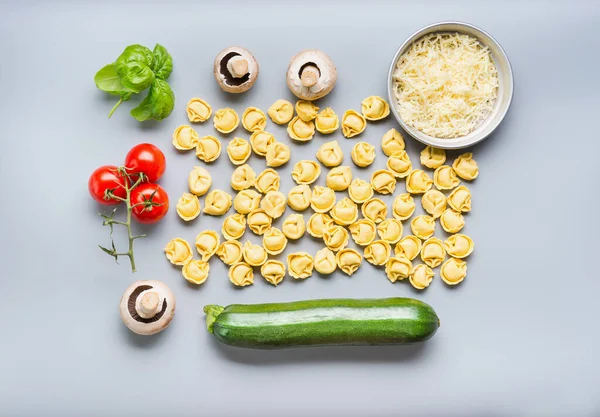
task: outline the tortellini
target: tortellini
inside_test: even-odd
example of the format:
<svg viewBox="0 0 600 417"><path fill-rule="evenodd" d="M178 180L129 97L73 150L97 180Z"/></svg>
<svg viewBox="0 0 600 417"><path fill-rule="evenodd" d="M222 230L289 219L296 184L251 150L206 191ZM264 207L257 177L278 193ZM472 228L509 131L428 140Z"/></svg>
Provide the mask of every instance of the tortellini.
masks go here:
<svg viewBox="0 0 600 417"><path fill-rule="evenodd" d="M262 235L271 227L272 223L272 219L267 214L264 210L259 208L252 211L247 215L247 224L250 229L254 234L258 235Z"/></svg>
<svg viewBox="0 0 600 417"><path fill-rule="evenodd" d="M267 152L269 146L276 142L275 137L270 133L262 130L254 131L250 137L250 141L252 149L254 153L260 156L266 156Z"/></svg>
<svg viewBox="0 0 600 417"><path fill-rule="evenodd" d="M216 189L208 193L205 199L205 206L203 210L205 214L216 216L220 216L224 214L231 208L232 202L232 198L229 194L224 191Z"/></svg>
<svg viewBox="0 0 600 417"><path fill-rule="evenodd" d="M212 177L210 173L204 168L200 166L194 166L190 173L188 177L188 187L191 193L197 196L201 196L207 193L212 184Z"/></svg>
<svg viewBox="0 0 600 417"><path fill-rule="evenodd" d="M254 244L249 241L245 241L243 248L243 258L246 263L251 266L260 266L264 264L268 259L268 255L266 251L262 246Z"/></svg>
<svg viewBox="0 0 600 417"><path fill-rule="evenodd" d="M401 151L405 149L405 143L403 138L401 134L397 130L392 128L383 135L381 143L381 147L385 155L389 157L395 153Z"/></svg>
<svg viewBox="0 0 600 417"><path fill-rule="evenodd" d="M312 196L312 192L309 185L303 184L301 185L297 185L291 188L289 192L288 191L287 203L289 207L296 211L303 211L307 209L310 205L310 201Z"/></svg>
<svg viewBox="0 0 600 417"><path fill-rule="evenodd" d="M426 215L418 215L411 221L410 226L413 234L417 237L424 240L429 238L434 235L435 227L435 220L433 217Z"/></svg>
<svg viewBox="0 0 600 417"><path fill-rule="evenodd" d="M198 140L196 147L196 154L197 158L207 163L213 162L220 156L222 148L221 143L216 137L212 136L204 136Z"/></svg>
<svg viewBox="0 0 600 417"><path fill-rule="evenodd" d="M409 281L412 286L416 289L422 290L428 287L432 281L434 276L433 270L428 266L424 264L419 264L414 267L409 277Z"/></svg>
<svg viewBox="0 0 600 417"><path fill-rule="evenodd" d="M327 142L321 145L318 150L316 154L317 159L326 167L335 167L341 164L343 160L343 152L339 145L338 140Z"/></svg>
<svg viewBox="0 0 600 417"><path fill-rule="evenodd" d="M355 144L351 152L351 157L353 161L357 166L362 167L366 167L370 165L374 162L375 156L375 148L370 144L362 141Z"/></svg>
<svg viewBox="0 0 600 417"><path fill-rule="evenodd" d="M328 215L324 213L314 213L309 219L306 226L307 232L312 236L316 238L322 238L325 231L334 223L332 218Z"/></svg>
<svg viewBox="0 0 600 417"><path fill-rule="evenodd" d="M384 265L391 256L391 247L389 243L385 241L381 240L376 240L371 243L365 247L364 252L364 256L367 261L372 264L378 266Z"/></svg>
<svg viewBox="0 0 600 417"><path fill-rule="evenodd" d="M411 171L406 179L406 189L409 193L414 194L422 194L432 188L433 182L427 173L419 169Z"/></svg>
<svg viewBox="0 0 600 417"><path fill-rule="evenodd" d="M395 252L396 256L403 256L412 261L421 252L422 243L420 239L413 235L408 235L400 240L395 247Z"/></svg>
<svg viewBox="0 0 600 417"><path fill-rule="evenodd" d="M287 262L289 274L292 277L296 279L305 279L311 276L313 271L314 265L314 261L311 255L305 252L295 252L297 253L292 253L287 256Z"/></svg>
<svg viewBox="0 0 600 417"><path fill-rule="evenodd" d="M335 204L331 210L330 215L336 224L345 226L350 225L357 221L358 217L358 206L350 199L345 197Z"/></svg>
<svg viewBox="0 0 600 417"><path fill-rule="evenodd" d="M336 270L337 266L335 254L329 248L325 247L316 252L314 259L314 269L320 274L324 275L328 275L332 273Z"/></svg>
<svg viewBox="0 0 600 417"><path fill-rule="evenodd" d="M378 96L371 96L366 98L362 101L361 106L362 113L367 120L374 121L381 120L385 118L389 115L390 111L390 107L386 100Z"/></svg>
<svg viewBox="0 0 600 417"><path fill-rule="evenodd" d="M473 158L473 153L466 153L461 155L456 159L452 165L452 167L456 173L459 177L465 180L472 180L476 179L479 173L478 167L476 162Z"/></svg>
<svg viewBox="0 0 600 417"><path fill-rule="evenodd" d="M311 201L311 208L317 213L323 213L327 212L332 209L335 204L336 200L336 196L334 191L329 188L321 186L315 186L312 192Z"/></svg>
<svg viewBox="0 0 600 417"><path fill-rule="evenodd" d="M217 232L213 230L206 230L199 233L196 238L195 243L196 249L200 256L202 261L208 261L216 252L220 244L220 238Z"/></svg>
<svg viewBox="0 0 600 417"><path fill-rule="evenodd" d="M261 131L265 129L267 121L266 117L263 111L255 107L248 107L244 112L242 116L242 124L245 129L250 132Z"/></svg>
<svg viewBox="0 0 600 417"><path fill-rule="evenodd" d="M241 214L247 214L259 207L261 198L261 194L260 194L254 190L249 189L247 190L243 190L238 193L234 199L233 204L236 211Z"/></svg>
<svg viewBox="0 0 600 417"><path fill-rule="evenodd" d="M234 190L239 191L247 189L251 187L255 184L256 178L255 172L249 164L244 164L239 166L233 171L230 182L230 185Z"/></svg>
<svg viewBox="0 0 600 417"><path fill-rule="evenodd" d="M230 267L228 274L231 283L237 286L247 286L253 284L254 278L253 268L245 262L237 262Z"/></svg>
<svg viewBox="0 0 600 417"><path fill-rule="evenodd" d="M348 195L355 203L360 204L365 202L373 197L374 192L372 187L370 183L360 178L355 178L350 184L348 188Z"/></svg>
<svg viewBox="0 0 600 417"><path fill-rule="evenodd" d="M327 173L326 180L326 186L331 189L335 191L343 191L347 189L352 181L352 172L349 166L340 166L333 168Z"/></svg>
<svg viewBox="0 0 600 417"><path fill-rule="evenodd" d="M346 248L339 251L336 255L336 262L341 271L350 276L354 274L358 269L362 262L362 257L359 252L354 249L350 248Z"/></svg>
<svg viewBox="0 0 600 417"><path fill-rule="evenodd" d="M450 207L459 212L469 212L471 209L471 195L470 190L466 187L461 185L452 191L447 198L447 202Z"/></svg>
<svg viewBox="0 0 600 417"><path fill-rule="evenodd" d="M412 216L416 208L416 206L413 197L408 193L403 193L396 196L393 202L392 207L392 214L396 219L401 220L406 220Z"/></svg>
<svg viewBox="0 0 600 417"><path fill-rule="evenodd" d="M189 193L183 193L179 199L176 205L176 210L178 214L182 219L186 221L190 221L196 218L200 214L201 210L201 206L197 196Z"/></svg>
<svg viewBox="0 0 600 417"><path fill-rule="evenodd" d="M225 108L216 111L213 120L214 128L221 133L226 134L233 132L237 128L239 124L239 117L237 113L233 109L229 108Z"/></svg>
<svg viewBox="0 0 600 417"><path fill-rule="evenodd" d="M344 248L348 245L349 239L349 235L347 231L344 227L337 225L331 225L326 228L323 234L323 239L326 246L332 251L336 252Z"/></svg>
<svg viewBox="0 0 600 417"><path fill-rule="evenodd" d="M286 124L292 119L294 113L294 109L293 104L286 100L280 99L274 102L268 110L268 114L272 121L277 124L281 125Z"/></svg>
<svg viewBox="0 0 600 417"><path fill-rule="evenodd" d="M205 101L199 98L193 98L189 100L187 105L186 110L189 121L193 123L204 122L210 118L212 114L212 107Z"/></svg>
<svg viewBox="0 0 600 417"><path fill-rule="evenodd" d="M266 165L270 167L278 167L285 164L289 161L291 157L291 153L290 148L286 145L280 142L276 141L267 147L266 160Z"/></svg>
<svg viewBox="0 0 600 417"><path fill-rule="evenodd" d="M353 239L357 245L363 246L367 246L375 240L376 234L376 224L372 220L366 219L360 219L348 227Z"/></svg>
<svg viewBox="0 0 600 417"><path fill-rule="evenodd" d="M467 257L473 252L474 246L473 240L470 237L463 234L454 234L449 237L444 243L446 251L452 257L461 259Z"/></svg>
<svg viewBox="0 0 600 417"><path fill-rule="evenodd" d="M302 100L297 100L295 107L296 112L301 120L306 122L314 120L317 116L319 108L312 101Z"/></svg>
<svg viewBox="0 0 600 417"><path fill-rule="evenodd" d="M442 214L446 208L446 196L441 192L435 189L432 189L423 194L421 199L421 203L424 210L434 218L439 218Z"/></svg>
<svg viewBox="0 0 600 417"><path fill-rule="evenodd" d="M243 214L235 213L225 218L222 227L221 231L226 240L233 240L241 238L245 232L246 228L246 219Z"/></svg>
<svg viewBox="0 0 600 417"><path fill-rule="evenodd" d="M391 172L398 178L404 178L409 175L412 169L412 163L406 151L403 150L395 152L390 156L389 156L386 164L386 168Z"/></svg>
<svg viewBox="0 0 600 417"><path fill-rule="evenodd" d="M255 184L255 188L260 192L264 194L270 191L278 191L280 187L280 176L274 169L268 168L263 171L257 176Z"/></svg>
<svg viewBox="0 0 600 417"><path fill-rule="evenodd" d="M448 233L456 233L460 231L464 227L465 223L463 215L459 212L452 209L446 209L442 214L440 218L440 223L443 229Z"/></svg>
<svg viewBox="0 0 600 417"><path fill-rule="evenodd" d="M439 238L431 237L424 242L421 249L421 258L424 263L430 267L434 268L440 265L444 261L446 254L442 241Z"/></svg>
<svg viewBox="0 0 600 417"><path fill-rule="evenodd" d="M260 272L264 279L271 284L277 286L283 279L285 275L285 266L282 261L273 260L269 260L261 266Z"/></svg>
<svg viewBox="0 0 600 417"><path fill-rule="evenodd" d="M371 198L365 202L361 208L361 211L364 217L371 220L376 223L382 222L387 216L387 207L385 203L381 199L375 198Z"/></svg>
<svg viewBox="0 0 600 417"><path fill-rule="evenodd" d="M306 122L302 120L296 115L289 123L287 129L288 134L291 139L298 141L309 141L313 138L315 131L315 125L313 121Z"/></svg>
<svg viewBox="0 0 600 417"><path fill-rule="evenodd" d="M456 285L463 281L466 276L467 272L467 263L463 260L454 258L450 258L441 265L440 272L440 277L446 284L451 285Z"/></svg>
<svg viewBox="0 0 600 417"><path fill-rule="evenodd" d="M364 116L354 110L347 110L344 114L342 118L342 133L346 138L350 138L358 135L364 131L366 127L366 120Z"/></svg>
<svg viewBox="0 0 600 417"><path fill-rule="evenodd" d="M283 252L286 247L288 242L287 238L282 231L274 227L272 227L263 234L263 246L266 252L271 255L277 255Z"/></svg>
<svg viewBox="0 0 600 417"><path fill-rule="evenodd" d="M391 244L395 244L402 238L403 228L401 221L394 219L386 219L377 225L377 231L379 236L381 240L385 241Z"/></svg>
<svg viewBox="0 0 600 417"><path fill-rule="evenodd" d="M234 137L229 143L227 147L227 153L232 164L237 165L241 165L245 163L249 158L251 154L251 146L249 142L242 138Z"/></svg>
<svg viewBox="0 0 600 417"><path fill-rule="evenodd" d="M412 262L407 258L401 255L396 255L396 256L389 258L385 265L385 269L386 275L390 282L394 283L394 282L405 279L409 277L412 270Z"/></svg>
<svg viewBox="0 0 600 417"><path fill-rule="evenodd" d="M447 165L442 165L437 168L434 172L434 179L433 177L434 185L440 190L449 190L454 188L460 184L460 181L457 176L453 168Z"/></svg>
<svg viewBox="0 0 600 417"><path fill-rule="evenodd" d="M323 134L330 134L336 131L339 127L339 119L337 115L332 108L329 107L324 109L318 113L315 122L316 130Z"/></svg>
<svg viewBox="0 0 600 417"><path fill-rule="evenodd" d="M204 283L208 277L209 272L210 268L208 263L200 260L192 260L185 264L182 269L182 275L188 282L199 285Z"/></svg>
<svg viewBox="0 0 600 417"><path fill-rule="evenodd" d="M306 230L306 226L304 218L301 214L289 214L282 224L282 231L285 236L290 239L295 240L300 239L304 234Z"/></svg>
<svg viewBox="0 0 600 417"><path fill-rule="evenodd" d="M394 192L396 185L396 179L394 175L390 171L386 170L378 170L373 173L371 179L371 185L374 191L383 194L390 194Z"/></svg>
<svg viewBox="0 0 600 417"><path fill-rule="evenodd" d="M261 201L260 207L273 219L276 219L282 216L285 211L286 207L286 198L284 194L278 191L268 191Z"/></svg>
<svg viewBox="0 0 600 417"><path fill-rule="evenodd" d="M175 129L172 138L172 143L175 148L179 150L190 150L197 146L198 141L199 137L196 131L191 126L187 125L182 125Z"/></svg>
<svg viewBox="0 0 600 417"><path fill-rule="evenodd" d="M320 174L321 170L319 165L315 161L307 160L302 160L295 164L291 174L294 181L298 184L311 184L316 181Z"/></svg>
<svg viewBox="0 0 600 417"><path fill-rule="evenodd" d="M239 241L235 240L225 240L218 248L216 254L221 260L225 264L230 266L242 260L243 255L242 253L243 249L242 245Z"/></svg>
<svg viewBox="0 0 600 417"><path fill-rule="evenodd" d="M175 238L168 242L164 250L167 258L172 264L177 265L184 265L192 259L193 255L191 247L187 241L183 239L179 238Z"/></svg>
<svg viewBox="0 0 600 417"><path fill-rule="evenodd" d="M446 160L446 152L442 149L433 147L428 145L421 151L420 156L420 161L422 165L428 168L435 169L443 165Z"/></svg>

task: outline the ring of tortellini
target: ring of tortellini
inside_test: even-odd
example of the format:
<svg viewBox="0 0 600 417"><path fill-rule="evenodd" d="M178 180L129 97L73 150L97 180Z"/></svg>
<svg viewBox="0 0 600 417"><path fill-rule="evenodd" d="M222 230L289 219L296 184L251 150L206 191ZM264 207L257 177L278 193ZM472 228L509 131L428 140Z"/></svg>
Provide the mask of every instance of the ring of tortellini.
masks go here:
<svg viewBox="0 0 600 417"><path fill-rule="evenodd" d="M276 219L282 216L285 211L286 207L286 196L282 193L278 191L268 191L265 195L261 201L260 206L272 219Z"/></svg>
<svg viewBox="0 0 600 417"><path fill-rule="evenodd" d="M218 248L216 254L220 259L224 263L230 266L242 260L243 254L242 252L243 250L242 244L237 240L225 240Z"/></svg>
<svg viewBox="0 0 600 417"><path fill-rule="evenodd" d="M446 251L451 257L462 259L467 257L473 252L474 246L473 240L469 236L462 234L454 234L447 238L444 244Z"/></svg>
<svg viewBox="0 0 600 417"><path fill-rule="evenodd" d="M421 199L421 203L424 210L434 218L439 218L442 214L446 208L446 196L441 192L436 189L431 189L424 193Z"/></svg>
<svg viewBox="0 0 600 417"><path fill-rule="evenodd" d="M326 142L321 145L316 153L316 157L324 166L329 167L335 167L340 165L343 161L343 152L339 145L338 140L333 140L335 141Z"/></svg>
<svg viewBox="0 0 600 417"><path fill-rule="evenodd" d="M280 142L275 141L275 142L267 146L266 161L266 165L269 167L278 167L285 164L289 161L291 157L291 153L290 148L286 145Z"/></svg>
<svg viewBox="0 0 600 417"><path fill-rule="evenodd" d="M167 258L172 264L177 265L184 265L192 259L193 255L192 250L190 244L186 240L179 238L175 238L169 241L164 249Z"/></svg>
<svg viewBox="0 0 600 417"><path fill-rule="evenodd" d="M241 238L245 232L246 228L246 219L244 215L240 213L235 213L226 217L222 225L222 229L221 230L222 234L226 240L235 240Z"/></svg>
<svg viewBox="0 0 600 417"><path fill-rule="evenodd" d="M334 252L325 247L316 252L314 259L314 269L320 274L324 275L328 275L332 273L336 270L337 266L336 259Z"/></svg>
<svg viewBox="0 0 600 417"><path fill-rule="evenodd" d="M298 100L295 105L295 109L298 116L301 120L307 122L316 119L319 109L319 107L315 105L312 101L302 100Z"/></svg>
<svg viewBox="0 0 600 417"><path fill-rule="evenodd" d="M204 168L200 166L194 166L190 172L188 176L188 187L191 193L197 196L201 196L207 193L212 184L212 177L210 173Z"/></svg>
<svg viewBox="0 0 600 417"><path fill-rule="evenodd" d="M447 202L450 207L459 212L469 212L471 209L471 194L469 189L462 185L453 190L447 197Z"/></svg>
<svg viewBox="0 0 600 417"><path fill-rule="evenodd" d="M406 151L403 150L395 152L390 156L389 156L386 164L386 168L397 178L404 178L409 175L412 169L412 163Z"/></svg>
<svg viewBox="0 0 600 417"><path fill-rule="evenodd" d="M326 186L331 189L335 191L343 191L347 189L350 185L352 181L352 172L350 166L340 166L332 168L327 174L326 179Z"/></svg>
<svg viewBox="0 0 600 417"><path fill-rule="evenodd" d="M422 194L431 189L433 182L429 176L424 170L416 169L411 171L408 175L406 179L406 189L408 193L415 194Z"/></svg>
<svg viewBox="0 0 600 417"><path fill-rule="evenodd" d="M237 167L233 172L230 180L230 184L231 188L237 191L241 191L249 188L255 185L256 178L256 174L250 165L244 164Z"/></svg>
<svg viewBox="0 0 600 417"><path fill-rule="evenodd" d="M286 124L292 119L294 112L294 108L291 102L282 99L278 99L270 106L267 113L273 122L280 125Z"/></svg>
<svg viewBox="0 0 600 417"><path fill-rule="evenodd" d="M349 229L353 239L356 244L362 246L367 246L375 240L376 234L376 224L372 220L366 219L360 219L349 226L348 229Z"/></svg>
<svg viewBox="0 0 600 417"><path fill-rule="evenodd" d="M234 137L229 143L227 147L227 153L232 164L237 165L241 165L245 163L249 158L252 152L250 143L244 139L238 137Z"/></svg>
<svg viewBox="0 0 600 417"><path fill-rule="evenodd" d="M407 235L399 241L396 245L394 250L396 256L403 256L412 261L414 259L418 256L421 250L422 246L422 241L414 235Z"/></svg>
<svg viewBox="0 0 600 417"><path fill-rule="evenodd" d="M362 257L360 253L356 250L352 248L346 248L339 251L336 255L336 263L340 270L349 276L353 275L357 271L360 266L362 262Z"/></svg>
<svg viewBox="0 0 600 417"><path fill-rule="evenodd" d="M326 228L323 234L323 240L326 246L332 251L336 252L344 248L348 245L349 239L349 235L347 231L344 227L334 224Z"/></svg>
<svg viewBox="0 0 600 417"><path fill-rule="evenodd" d="M417 264L413 269L409 277L409 281L412 286L416 289L422 290L428 287L432 281L434 276L433 270L428 266L424 264Z"/></svg>
<svg viewBox="0 0 600 417"><path fill-rule="evenodd" d="M428 145L421 151L420 156L420 161L422 165L426 167L431 169L435 169L443 165L446 160L446 152L442 149L433 147Z"/></svg>
<svg viewBox="0 0 600 417"><path fill-rule="evenodd" d="M270 228L272 224L272 219L264 210L259 208L252 211L248 213L246 221L248 226L253 233L257 235L262 235Z"/></svg>
<svg viewBox="0 0 600 417"><path fill-rule="evenodd" d="M207 121L211 117L212 113L212 107L204 100L200 98L193 98L189 100L186 109L187 115L190 122L195 123L199 123Z"/></svg>
<svg viewBox="0 0 600 417"><path fill-rule="evenodd" d="M187 125L183 125L175 128L172 138L172 143L175 148L179 150L190 150L197 146L198 141L199 137L196 131L191 126Z"/></svg>
<svg viewBox="0 0 600 417"><path fill-rule="evenodd" d="M197 251L201 257L201 260L207 262L216 252L220 244L220 238L217 232L213 230L204 230L197 235L195 242L195 246Z"/></svg>
<svg viewBox="0 0 600 417"><path fill-rule="evenodd" d="M364 99L361 104L361 109L362 113L367 120L374 121L382 120L388 116L390 112L390 107L386 100L378 96L371 96Z"/></svg>
<svg viewBox="0 0 600 417"><path fill-rule="evenodd" d="M208 277L209 272L210 268L208 263L200 260L192 260L185 264L182 269L182 275L188 282L199 285L204 283Z"/></svg>
<svg viewBox="0 0 600 417"><path fill-rule="evenodd" d="M414 235L419 238L425 240L429 238L434 235L435 229L435 220L432 216L426 215L419 215L412 220L410 224L411 230Z"/></svg>
<svg viewBox="0 0 600 417"><path fill-rule="evenodd" d="M383 194L392 194L394 191L397 183L396 178L393 173L387 170L383 169L384 170L378 170L374 172L371 177L371 185L374 191Z"/></svg>
<svg viewBox="0 0 600 417"><path fill-rule="evenodd" d="M375 148L370 144L366 142L362 141L355 144L352 149L351 154L351 159L357 166L362 167L367 167L373 163L375 158Z"/></svg>
<svg viewBox="0 0 600 417"><path fill-rule="evenodd" d="M385 241L391 244L394 244L400 241L401 237L402 239L403 227L402 222L396 219L386 219L377 225L377 232L381 240Z"/></svg>
<svg viewBox="0 0 600 417"><path fill-rule="evenodd" d="M201 205L199 200L197 196L193 194L187 193L183 193L179 199L176 205L176 210L180 218L186 221L190 221L196 218L200 214L201 210Z"/></svg>
<svg viewBox="0 0 600 417"><path fill-rule="evenodd" d="M355 203L360 204L364 203L373 197L374 191L370 183L360 178L356 178L352 180L348 188L348 195Z"/></svg>
<svg viewBox="0 0 600 417"><path fill-rule="evenodd" d="M288 271L290 276L296 279L305 279L311 276L313 271L314 265L314 261L311 255L305 252L298 252L294 253L290 253L287 257L287 261Z"/></svg>
<svg viewBox="0 0 600 417"><path fill-rule="evenodd" d="M254 153L260 156L266 156L268 148L270 145L276 142L274 135L268 132L262 130L254 131L250 137L250 142L252 149Z"/></svg>
<svg viewBox="0 0 600 417"><path fill-rule="evenodd" d="M232 202L232 197L226 192L222 190L216 189L211 191L207 194L205 198L205 202L203 212L206 214L216 216L220 216L224 214L231 208Z"/></svg>
<svg viewBox="0 0 600 417"><path fill-rule="evenodd" d="M423 242L421 250L421 257L422 261L430 267L434 268L440 265L444 261L446 254L443 243L441 240L435 237L432 237Z"/></svg>
<svg viewBox="0 0 600 417"><path fill-rule="evenodd" d="M280 187L280 176L275 170L271 168L267 168L260 173L256 178L255 187L258 191L264 194L270 191L278 191Z"/></svg>
<svg viewBox="0 0 600 417"><path fill-rule="evenodd" d="M451 208L445 210L442 214L440 218L440 223L443 229L448 233L457 233L464 227L465 223L462 213L458 212Z"/></svg>
<svg viewBox="0 0 600 417"><path fill-rule="evenodd" d="M478 167L476 162L473 158L473 154L469 152L461 155L457 157L455 161L453 162L452 167L458 176L463 179L468 181L476 179L479 173Z"/></svg>
<svg viewBox="0 0 600 417"><path fill-rule="evenodd" d="M261 267L260 272L262 277L268 282L273 285L277 286L282 281L285 276L285 266L282 261L274 260L267 260Z"/></svg>
<svg viewBox="0 0 600 417"><path fill-rule="evenodd" d="M348 110L343 114L342 121L342 133L346 138L350 138L356 136L360 134L365 130L367 122L364 116L354 110Z"/></svg>
<svg viewBox="0 0 600 417"><path fill-rule="evenodd" d="M392 128L383 135L381 143L381 147L385 155L389 157L395 153L401 151L405 149L405 143L403 138L401 134L396 129Z"/></svg>
<svg viewBox="0 0 600 417"><path fill-rule="evenodd" d="M242 124L245 129L250 132L261 131L265 129L267 121L266 117L263 111L255 107L248 107L244 112L242 116Z"/></svg>
<svg viewBox="0 0 600 417"><path fill-rule="evenodd" d="M260 266L264 264L268 259L268 255L266 251L262 246L254 244L250 241L246 241L243 246L243 258L246 263L251 266Z"/></svg>
<svg viewBox="0 0 600 417"><path fill-rule="evenodd" d="M401 221L406 220L412 216L416 208L416 206L413 197L408 193L403 193L396 196L393 202L392 207L392 213L393 217Z"/></svg>
<svg viewBox="0 0 600 417"><path fill-rule="evenodd" d="M388 259L385 265L385 269L386 275L390 282L394 283L394 282L405 279L409 277L412 270L412 263L409 259L401 255L397 255Z"/></svg>
<svg viewBox="0 0 600 417"><path fill-rule="evenodd" d="M245 262L241 261L230 266L228 274L231 283L237 286L247 286L253 284L254 278L253 268Z"/></svg>
<svg viewBox="0 0 600 417"><path fill-rule="evenodd" d="M370 263L374 265L379 266L384 265L391 256L391 247L389 243L385 241L381 240L376 240L371 243L365 247L364 252L364 258Z"/></svg>
<svg viewBox="0 0 600 417"><path fill-rule="evenodd" d="M306 225L307 232L314 238L323 238L324 233L330 226L334 224L333 220L328 214L322 213L314 213L309 219Z"/></svg>
<svg viewBox="0 0 600 417"><path fill-rule="evenodd" d="M283 232L279 229L274 227L270 227L263 235L263 247L267 253L274 256L279 254L283 252L286 247L288 242L287 238Z"/></svg>
<svg viewBox="0 0 600 417"><path fill-rule="evenodd" d="M198 140L195 151L197 158L207 163L213 162L218 159L221 153L222 147L221 142L216 137L212 136L203 136Z"/></svg>
<svg viewBox="0 0 600 417"><path fill-rule="evenodd" d="M322 134L330 134L336 131L339 127L339 119L337 115L332 108L328 107L319 112L316 117L315 122L316 130Z"/></svg>
<svg viewBox="0 0 600 417"><path fill-rule="evenodd" d="M258 209L260 204L261 196L257 191L250 189L239 191L233 201L234 210L241 214L247 214L254 210Z"/></svg>
<svg viewBox="0 0 600 417"><path fill-rule="evenodd" d="M450 258L443 263L440 269L440 277L446 284L451 285L456 285L463 281L467 274L467 263L460 259L454 258Z"/></svg>
<svg viewBox="0 0 600 417"><path fill-rule="evenodd" d="M336 203L331 210L330 215L336 224L346 226L350 225L357 221L358 217L358 208L357 204L347 197L345 197Z"/></svg>
<svg viewBox="0 0 600 417"><path fill-rule="evenodd" d="M448 190L452 189L456 187L460 184L460 180L451 166L446 165L442 165L435 169L433 179L435 187L440 190Z"/></svg>
<svg viewBox="0 0 600 417"><path fill-rule="evenodd" d="M301 160L295 164L291 174L294 181L298 184L311 184L317 180L320 174L321 170L319 165L315 161L307 160Z"/></svg>
<svg viewBox="0 0 600 417"><path fill-rule="evenodd" d="M310 205L310 201L312 196L312 192L309 185L303 184L292 187L288 193L287 199L287 203L289 207L296 211L303 211L307 209Z"/></svg>
<svg viewBox="0 0 600 417"><path fill-rule="evenodd" d="M282 231L285 236L290 239L295 240L300 239L304 234L306 230L306 226L304 218L301 214L294 213L287 216L287 217L282 224Z"/></svg>
<svg viewBox="0 0 600 417"><path fill-rule="evenodd" d="M323 213L327 212L332 209L336 202L336 197L335 193L332 189L325 187L316 185L313 189L311 199L311 208L317 213Z"/></svg>
<svg viewBox="0 0 600 417"><path fill-rule="evenodd" d="M361 211L364 217L371 220L376 223L382 222L387 216L387 207L385 203L381 199L377 198L371 198L364 203L361 208Z"/></svg>
<svg viewBox="0 0 600 417"><path fill-rule="evenodd" d="M287 129L288 134L291 139L302 142L306 141L310 141L313 137L315 133L315 125L313 121L306 121L301 120L297 115L289 123Z"/></svg>
<svg viewBox="0 0 600 417"><path fill-rule="evenodd" d="M224 108L216 111L213 119L214 128L221 133L226 134L233 132L237 128L239 124L239 117L237 113L233 109L229 108Z"/></svg>

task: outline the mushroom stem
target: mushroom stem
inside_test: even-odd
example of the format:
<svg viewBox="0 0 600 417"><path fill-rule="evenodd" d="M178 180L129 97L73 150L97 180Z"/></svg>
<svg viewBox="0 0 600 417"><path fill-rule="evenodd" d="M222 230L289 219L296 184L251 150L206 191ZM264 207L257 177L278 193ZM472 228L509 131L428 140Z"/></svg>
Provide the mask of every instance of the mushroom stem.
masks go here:
<svg viewBox="0 0 600 417"><path fill-rule="evenodd" d="M228 70L234 78L240 78L248 73L248 61L241 56L235 56L230 59L227 63L227 68Z"/></svg>
<svg viewBox="0 0 600 417"><path fill-rule="evenodd" d="M160 304L160 298L158 293L154 291L147 291L140 297L140 301L138 311L139 316L145 318L150 318L154 316L158 312Z"/></svg>
<svg viewBox="0 0 600 417"><path fill-rule="evenodd" d="M304 87L311 87L316 84L319 77L319 70L316 66L312 65L308 65L304 67L300 76L301 82Z"/></svg>

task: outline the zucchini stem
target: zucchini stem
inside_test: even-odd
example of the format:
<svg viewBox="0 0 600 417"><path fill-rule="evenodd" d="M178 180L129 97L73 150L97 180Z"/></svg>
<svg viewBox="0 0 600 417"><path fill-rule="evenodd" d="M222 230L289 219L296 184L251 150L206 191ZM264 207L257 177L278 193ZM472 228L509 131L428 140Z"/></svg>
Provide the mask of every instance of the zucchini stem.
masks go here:
<svg viewBox="0 0 600 417"><path fill-rule="evenodd" d="M224 309L224 307L219 305L206 305L203 310L206 315L206 322L207 330L211 333L213 333L213 325L217 318L222 312Z"/></svg>

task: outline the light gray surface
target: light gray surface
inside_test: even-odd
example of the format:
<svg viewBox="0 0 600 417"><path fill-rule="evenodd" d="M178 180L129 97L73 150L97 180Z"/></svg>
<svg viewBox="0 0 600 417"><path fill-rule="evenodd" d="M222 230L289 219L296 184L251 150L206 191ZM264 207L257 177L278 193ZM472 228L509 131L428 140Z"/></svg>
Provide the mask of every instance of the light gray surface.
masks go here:
<svg viewBox="0 0 600 417"><path fill-rule="evenodd" d="M599 99L597 25L600 18L599 2L365 2L348 4L326 1L307 5L260 2L235 2L82 2L0 2L0 81L2 96L0 103L0 171L3 201L0 210L2 238L0 377L0 415L5 416L191 416L303 416L310 415L353 416L476 416L591 416L600 413L598 314L598 161L599 145L596 125ZM474 150L482 174L472 186L473 206L465 230L477 243L464 284L449 290L437 277L428 290L418 294L406 283L390 284L382 273L365 263L352 279L338 273L326 280L316 276L300 283L287 280L276 289L257 278L255 286L236 291L227 281L225 266L213 259L209 281L198 289L187 284L161 253L166 241L177 236L192 240L201 228L218 228L222 219L203 217L185 226L172 211L159 226L143 228L150 236L136 244L139 272L132 276L125 260L118 266L95 246L109 240L86 190L87 177L98 165L121 162L130 147L145 140L161 146L168 158L168 170L161 182L174 202L185 189L188 170L198 162L192 153L176 153L169 142L173 128L186 122L185 104L192 96L202 96L216 108L230 106L241 112L249 104L265 109L277 98L292 99L283 80L289 58L302 48L319 47L330 53L339 70L338 86L320 105L331 105L340 115L346 108L358 108L363 97L375 94L385 96L388 62L405 37L423 25L445 19L463 20L482 27L500 41L512 61L515 77L515 96L512 109L497 133ZM434 339L421 347L337 348L264 352L219 347L204 330L202 307L205 303L269 302L334 296L339 297L415 296L435 306L443 324ZM139 124L128 115L131 103L124 104L110 121L105 118L114 101L95 89L92 78L96 70L114 59L127 44L140 43L151 47L159 41L173 54L175 70L170 80L177 97L175 112L165 122ZM170 328L155 338L131 335L119 320L117 305L122 292L134 279L163 279L177 295L177 315ZM235 98L219 92L212 77L212 59L221 48L239 43L254 52L261 65L260 79L248 94ZM397 124L392 120L370 125L359 139L345 140L337 133L350 165L349 148L362 138L378 144L383 132ZM225 154L211 168L218 187L227 189L231 166ZM293 161L312 156L325 138L318 136L308 146L293 145ZM306 238L290 247L316 251L316 242ZM282 190L291 186L291 164L282 170ZM408 151L415 162L422 145L407 139ZM379 147L375 166L359 173L363 177L385 163ZM287 140L284 128L267 126L281 140ZM250 165L259 170L265 162L253 156ZM213 133L211 124L197 127L200 134Z"/></svg>

